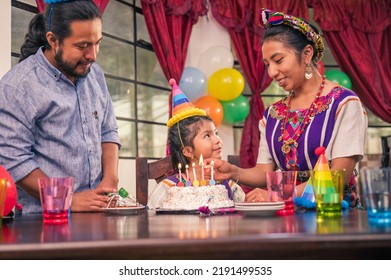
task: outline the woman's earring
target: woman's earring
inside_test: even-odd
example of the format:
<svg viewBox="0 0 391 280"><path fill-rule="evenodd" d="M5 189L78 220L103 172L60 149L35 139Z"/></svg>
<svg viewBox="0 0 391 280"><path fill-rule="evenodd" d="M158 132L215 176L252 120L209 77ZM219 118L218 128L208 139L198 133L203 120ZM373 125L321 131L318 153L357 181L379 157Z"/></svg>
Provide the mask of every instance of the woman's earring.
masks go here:
<svg viewBox="0 0 391 280"><path fill-rule="evenodd" d="M313 74L312 68L310 64L307 64L305 72L305 78L308 80L312 78Z"/></svg>

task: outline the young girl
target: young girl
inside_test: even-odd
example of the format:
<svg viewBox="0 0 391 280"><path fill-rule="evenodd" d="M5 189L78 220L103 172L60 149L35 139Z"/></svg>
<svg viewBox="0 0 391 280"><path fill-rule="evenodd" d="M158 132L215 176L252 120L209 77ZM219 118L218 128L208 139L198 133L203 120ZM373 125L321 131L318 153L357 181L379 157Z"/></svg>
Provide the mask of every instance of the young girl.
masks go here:
<svg viewBox="0 0 391 280"><path fill-rule="evenodd" d="M149 198L148 205L150 209L161 207L166 197L168 189L173 186L177 186L181 180L185 188L188 181L193 182L195 179L193 173L193 162L197 180L201 181L202 175L202 169L199 163L200 157L222 159L222 149L223 143L219 136L216 128L212 119L206 115L205 111L194 107L171 79L170 82L173 86L173 116L167 124L170 128L168 138L170 147L172 163L175 173L159 183L153 191ZM221 184L225 186L228 192L229 198L238 202L242 202L245 195L241 187L231 180L225 180L221 181L216 181L216 184ZM187 109L175 111L176 105L182 106L187 102ZM208 183L211 178L204 175L204 178ZM181 168L181 177L179 177L179 165ZM185 169L188 165L188 170Z"/></svg>

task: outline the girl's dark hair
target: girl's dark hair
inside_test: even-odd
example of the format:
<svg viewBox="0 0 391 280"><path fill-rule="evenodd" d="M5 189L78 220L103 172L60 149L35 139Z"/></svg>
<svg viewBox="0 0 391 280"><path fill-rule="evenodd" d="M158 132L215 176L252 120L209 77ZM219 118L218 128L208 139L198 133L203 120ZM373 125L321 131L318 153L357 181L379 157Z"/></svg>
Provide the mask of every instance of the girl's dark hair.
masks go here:
<svg viewBox="0 0 391 280"><path fill-rule="evenodd" d="M178 164L181 163L183 172L185 169L185 165L190 163L190 160L183 155L182 151L185 146L189 146L194 148L193 143L195 136L199 133L202 123L206 121L214 122L209 116L193 116L184 119L173 125L169 130L168 137L170 148L172 165L174 170L178 171Z"/></svg>
<svg viewBox="0 0 391 280"><path fill-rule="evenodd" d="M285 45L294 49L296 53L299 63L301 60L301 54L304 49L308 44L313 47L314 53L312 57L311 64L315 67L317 67L316 59L317 55L317 50L315 46L314 42L308 40L304 34L297 30L289 26L281 24L282 25L277 25L266 28L263 38L263 42L269 39L277 40L285 44ZM315 32L319 33L319 30L315 26L311 25Z"/></svg>
<svg viewBox="0 0 391 280"><path fill-rule="evenodd" d="M50 46L46 39L46 33L51 30L59 40L61 44L65 38L70 36L71 34L70 24L74 21L79 20L92 20L97 18L101 19L102 15L99 9L92 0L80 0L76 1L63 2L47 5L44 12L36 15L30 22L28 32L25 36L25 40L21 48L21 55L19 61L20 62L36 52L42 46L46 49L50 49Z"/></svg>

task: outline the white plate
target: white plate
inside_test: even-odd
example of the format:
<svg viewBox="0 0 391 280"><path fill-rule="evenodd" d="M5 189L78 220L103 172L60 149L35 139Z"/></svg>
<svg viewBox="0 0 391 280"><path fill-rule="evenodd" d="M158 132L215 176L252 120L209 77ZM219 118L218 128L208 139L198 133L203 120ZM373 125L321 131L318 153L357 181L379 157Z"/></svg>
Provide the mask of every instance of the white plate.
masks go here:
<svg viewBox="0 0 391 280"><path fill-rule="evenodd" d="M283 204L279 204L281 205L265 206L235 206L235 209L240 210L256 211L269 210L279 210L284 209L285 205Z"/></svg>
<svg viewBox="0 0 391 280"><path fill-rule="evenodd" d="M145 206L133 206L129 207L125 207L109 208L105 208L102 210L106 212L106 213L122 215L126 215L133 214L137 213L137 210L145 209Z"/></svg>
<svg viewBox="0 0 391 280"><path fill-rule="evenodd" d="M282 209L285 207L284 203L283 205L267 206L238 206L234 208L243 213L244 215L249 216L274 216L276 212L277 211Z"/></svg>
<svg viewBox="0 0 391 280"><path fill-rule="evenodd" d="M255 206L277 206L284 205L284 201L280 201L272 202L268 201L270 202L237 202L235 203L235 207L240 206L252 207Z"/></svg>
<svg viewBox="0 0 391 280"><path fill-rule="evenodd" d="M156 208L155 210L157 214L199 214L199 210L197 209L172 209L160 208Z"/></svg>

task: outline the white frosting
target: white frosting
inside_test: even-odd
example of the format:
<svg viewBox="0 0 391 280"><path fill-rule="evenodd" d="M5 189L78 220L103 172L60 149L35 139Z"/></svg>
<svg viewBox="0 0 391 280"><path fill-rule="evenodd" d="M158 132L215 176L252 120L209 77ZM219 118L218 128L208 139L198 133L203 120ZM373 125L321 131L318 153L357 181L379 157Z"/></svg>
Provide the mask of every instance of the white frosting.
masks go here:
<svg viewBox="0 0 391 280"><path fill-rule="evenodd" d="M168 194L166 199L163 203L162 208L164 209L177 210L197 210L200 206L204 206L208 205L210 209L211 208L219 208L230 207L234 206L234 202L228 198L228 191L224 185L217 185L215 186L187 187L170 187L168 190Z"/></svg>

